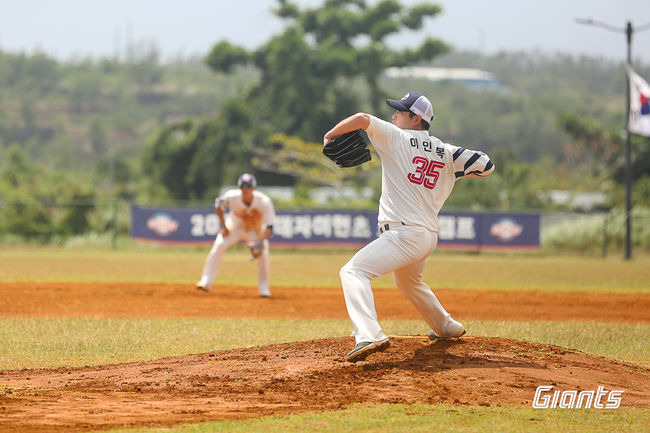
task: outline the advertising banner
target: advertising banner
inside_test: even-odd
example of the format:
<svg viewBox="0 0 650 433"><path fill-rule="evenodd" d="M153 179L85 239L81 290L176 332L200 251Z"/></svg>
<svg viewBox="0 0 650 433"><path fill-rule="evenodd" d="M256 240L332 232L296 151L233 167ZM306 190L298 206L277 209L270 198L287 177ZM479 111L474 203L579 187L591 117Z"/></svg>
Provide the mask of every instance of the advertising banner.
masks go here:
<svg viewBox="0 0 650 433"><path fill-rule="evenodd" d="M377 211L319 210L303 211L277 211L273 237L269 240L272 245L296 248L330 246L363 246L378 237ZM540 247L540 216L536 214L447 212L439 215L439 248L468 250L513 249L534 249ZM212 243L218 233L220 226L218 218L212 208L157 208L132 205L131 210L131 235L133 239L173 244Z"/></svg>
<svg viewBox="0 0 650 433"><path fill-rule="evenodd" d="M462 213L458 212L446 213L439 214L439 236L438 247L443 248L473 250L492 250L497 249L508 250L536 249L540 247L540 214L490 213Z"/></svg>

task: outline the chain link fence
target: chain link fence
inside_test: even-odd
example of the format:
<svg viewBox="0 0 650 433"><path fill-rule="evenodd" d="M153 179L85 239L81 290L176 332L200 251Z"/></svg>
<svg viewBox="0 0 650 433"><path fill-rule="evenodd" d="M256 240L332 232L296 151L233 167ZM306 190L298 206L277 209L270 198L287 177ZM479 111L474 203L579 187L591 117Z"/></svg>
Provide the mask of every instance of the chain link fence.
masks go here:
<svg viewBox="0 0 650 433"><path fill-rule="evenodd" d="M625 211L621 209L614 209L608 212L588 213L543 212L541 220L541 239L542 247L548 250L553 250L597 254L606 257L610 254L617 253L623 254L625 245ZM636 208L630 213L632 232L631 231L632 251L650 253L650 209L642 208Z"/></svg>
<svg viewBox="0 0 650 433"><path fill-rule="evenodd" d="M114 247L118 236L128 234L130 221L129 202L119 200L67 201L43 200L0 200L0 242L62 243L73 237L91 234L101 234L108 237Z"/></svg>

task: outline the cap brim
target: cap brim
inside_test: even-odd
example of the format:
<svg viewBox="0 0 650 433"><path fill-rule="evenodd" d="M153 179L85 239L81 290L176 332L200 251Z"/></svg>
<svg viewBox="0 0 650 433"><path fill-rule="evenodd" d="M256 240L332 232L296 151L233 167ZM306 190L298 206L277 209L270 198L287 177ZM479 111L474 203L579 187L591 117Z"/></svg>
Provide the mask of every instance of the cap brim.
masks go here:
<svg viewBox="0 0 650 433"><path fill-rule="evenodd" d="M399 111L403 111L406 112L410 111L400 100L386 99L386 103L391 107Z"/></svg>

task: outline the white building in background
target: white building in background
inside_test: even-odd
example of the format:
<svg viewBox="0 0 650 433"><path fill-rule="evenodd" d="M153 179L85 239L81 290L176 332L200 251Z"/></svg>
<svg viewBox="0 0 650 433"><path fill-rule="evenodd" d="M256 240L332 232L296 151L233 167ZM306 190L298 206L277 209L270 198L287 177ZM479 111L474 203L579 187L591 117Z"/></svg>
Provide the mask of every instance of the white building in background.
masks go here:
<svg viewBox="0 0 650 433"><path fill-rule="evenodd" d="M493 74L484 70L468 68L444 68L417 66L409 67L391 67L386 69L385 74L388 78L397 79L409 78L422 79L434 82L441 82L445 81L458 82L474 89L481 90L503 90L503 87Z"/></svg>
<svg viewBox="0 0 650 433"><path fill-rule="evenodd" d="M564 205L575 211L592 211L605 204L608 197L606 193L600 192L578 192L563 190L551 190L546 192L542 191L538 192L538 197L543 200L548 200L552 203L558 205Z"/></svg>

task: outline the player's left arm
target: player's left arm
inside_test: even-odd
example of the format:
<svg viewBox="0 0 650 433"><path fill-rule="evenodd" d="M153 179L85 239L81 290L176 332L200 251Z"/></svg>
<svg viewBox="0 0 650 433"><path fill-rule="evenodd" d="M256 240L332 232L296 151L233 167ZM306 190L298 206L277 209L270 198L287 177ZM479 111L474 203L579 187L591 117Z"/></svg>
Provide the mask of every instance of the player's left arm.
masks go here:
<svg viewBox="0 0 650 433"><path fill-rule="evenodd" d="M255 260L261 256L265 248L265 244L272 235L273 233L273 227L275 216L275 212L270 198L266 197L262 197L260 200L260 205L259 210L262 215L261 221L262 229L260 237L256 240L252 240L247 243L251 253L250 260Z"/></svg>
<svg viewBox="0 0 650 433"><path fill-rule="evenodd" d="M266 225L265 231L264 232L262 236L263 236L263 239L267 239L271 237L273 233L273 225Z"/></svg>
<svg viewBox="0 0 650 433"><path fill-rule="evenodd" d="M265 230L263 233L263 239L267 239L271 237L273 233L273 228L275 217L275 213L274 208L272 202L270 198L267 197L263 200L264 204L264 208L262 214L262 221L265 226Z"/></svg>
<svg viewBox="0 0 650 433"><path fill-rule="evenodd" d="M471 150L460 147L452 146L452 155L454 171L456 179L463 177L484 177L492 173L495 168L494 164L490 159L488 155L483 152Z"/></svg>

